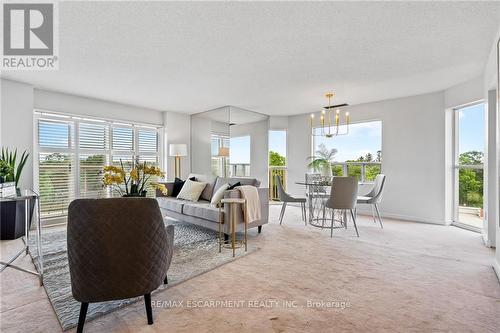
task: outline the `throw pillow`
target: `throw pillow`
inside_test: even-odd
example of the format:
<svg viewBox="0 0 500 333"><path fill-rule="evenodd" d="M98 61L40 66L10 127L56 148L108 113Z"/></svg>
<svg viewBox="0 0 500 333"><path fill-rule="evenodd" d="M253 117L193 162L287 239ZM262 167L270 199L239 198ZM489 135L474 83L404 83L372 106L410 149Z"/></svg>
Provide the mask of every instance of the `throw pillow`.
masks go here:
<svg viewBox="0 0 500 333"><path fill-rule="evenodd" d="M174 181L174 184L171 195L173 197L177 197L177 196L181 190L185 182L181 179L176 177ZM194 181L195 179L195 177L188 178Z"/></svg>
<svg viewBox="0 0 500 333"><path fill-rule="evenodd" d="M224 197L224 192L229 188L229 184L225 183L227 184L222 185L213 195L211 201L211 205L215 207L218 207L220 203L220 202Z"/></svg>
<svg viewBox="0 0 500 333"><path fill-rule="evenodd" d="M234 184L229 186L227 189L228 190L232 190L237 187L240 186L241 186L241 182L238 182Z"/></svg>
<svg viewBox="0 0 500 333"><path fill-rule="evenodd" d="M180 192L177 196L178 199L182 199L191 201L196 202L198 201L201 195L207 184L207 183L202 182L198 182L188 179L184 184Z"/></svg>

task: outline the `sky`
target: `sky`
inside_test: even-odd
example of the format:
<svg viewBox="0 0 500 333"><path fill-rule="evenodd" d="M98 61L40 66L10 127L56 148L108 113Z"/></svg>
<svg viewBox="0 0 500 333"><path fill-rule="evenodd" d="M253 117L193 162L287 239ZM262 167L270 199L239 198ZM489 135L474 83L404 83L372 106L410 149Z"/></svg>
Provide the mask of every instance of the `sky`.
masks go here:
<svg viewBox="0 0 500 333"><path fill-rule="evenodd" d="M286 157L286 131L282 130L283 131L269 131L269 150L272 151L277 152L281 155Z"/></svg>
<svg viewBox="0 0 500 333"><path fill-rule="evenodd" d="M230 138L230 156L229 160L231 164L250 164L250 148L251 150L250 136L244 136L240 137L236 137Z"/></svg>
<svg viewBox="0 0 500 333"><path fill-rule="evenodd" d="M484 110L485 104L481 103L460 109L459 111L459 153L461 153L474 150L484 152L485 131L484 126Z"/></svg>
<svg viewBox="0 0 500 333"><path fill-rule="evenodd" d="M362 156L363 156L370 152L375 158L378 150L382 150L381 143L382 125L382 121L370 121L372 122L357 123L349 125L349 131L348 135L336 136L329 138L322 136L315 136L314 141L315 151L322 142L330 149L334 148L338 151L334 158L335 162L343 162L349 160L355 160ZM315 131L319 133L320 129L315 129ZM341 131L346 129L341 127Z"/></svg>

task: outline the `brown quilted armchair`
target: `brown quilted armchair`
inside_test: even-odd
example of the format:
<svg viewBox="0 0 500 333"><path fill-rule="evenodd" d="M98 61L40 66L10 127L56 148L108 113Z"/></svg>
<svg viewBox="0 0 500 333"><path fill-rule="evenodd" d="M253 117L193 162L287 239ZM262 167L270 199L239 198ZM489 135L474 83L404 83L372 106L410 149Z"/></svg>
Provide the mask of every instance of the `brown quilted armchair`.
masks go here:
<svg viewBox="0 0 500 333"><path fill-rule="evenodd" d="M165 227L157 201L150 198L113 198L111 199L77 199L70 203L68 212L67 243L72 292L74 298L81 303L77 332L82 332L89 303L100 302L143 296L145 301L148 324L153 324L151 301L151 292L167 281L167 271L170 265L173 251L174 226Z"/></svg>

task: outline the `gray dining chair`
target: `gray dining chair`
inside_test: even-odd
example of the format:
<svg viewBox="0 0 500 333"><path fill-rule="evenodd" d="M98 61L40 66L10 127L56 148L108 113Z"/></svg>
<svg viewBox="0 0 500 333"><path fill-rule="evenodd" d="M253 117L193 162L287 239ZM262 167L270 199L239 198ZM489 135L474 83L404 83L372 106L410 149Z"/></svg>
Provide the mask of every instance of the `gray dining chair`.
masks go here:
<svg viewBox="0 0 500 333"><path fill-rule="evenodd" d="M282 222L287 204L288 203L300 203L301 206L302 218L307 226L306 211L306 198L298 197L294 197L285 192L283 188L281 176L275 175L275 182L277 186L278 194L278 198L280 202L283 202L282 207L279 218L280 226Z"/></svg>
<svg viewBox="0 0 500 333"><path fill-rule="evenodd" d="M376 223L375 214L376 213L381 228L383 228L383 225L378 205L382 199L382 195L385 183L386 177L384 174L378 174L375 179L374 185L371 191L365 195L357 197L357 204L370 204L372 209L372 216L375 223Z"/></svg>
<svg viewBox="0 0 500 333"><path fill-rule="evenodd" d="M354 213L356 206L358 186L358 181L356 177L333 177L330 195L328 199L325 203L325 208L333 209L331 216L331 238L333 235L335 210L340 210L343 212L345 228L347 225L347 217L345 213L349 210L356 232L358 238L359 235L356 223L356 217Z"/></svg>

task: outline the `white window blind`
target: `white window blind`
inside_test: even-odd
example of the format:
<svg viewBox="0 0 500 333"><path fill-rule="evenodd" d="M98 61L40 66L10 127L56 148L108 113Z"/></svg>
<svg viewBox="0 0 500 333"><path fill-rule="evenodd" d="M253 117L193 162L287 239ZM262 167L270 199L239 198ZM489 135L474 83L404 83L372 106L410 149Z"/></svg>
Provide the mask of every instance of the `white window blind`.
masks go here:
<svg viewBox="0 0 500 333"><path fill-rule="evenodd" d="M38 164L38 183L41 199L41 212L43 218L66 216L69 203L76 198L94 198L116 196L110 189L102 186L102 170L105 165L114 165L121 166L120 159L128 173L135 158L142 162L146 161L150 165L159 166L161 160L160 153L160 128L153 128L98 119L85 119L68 115L63 116L47 113L35 112L38 126L37 136ZM148 196L154 195L154 191L148 187Z"/></svg>

